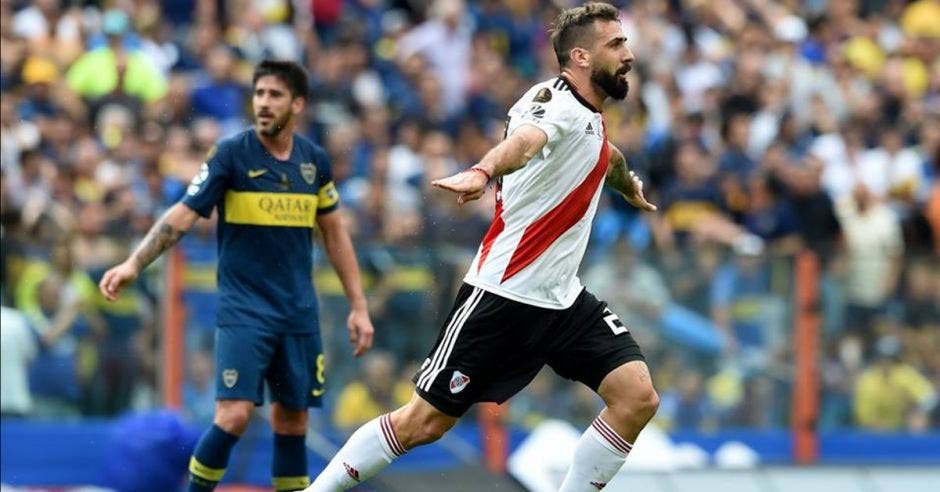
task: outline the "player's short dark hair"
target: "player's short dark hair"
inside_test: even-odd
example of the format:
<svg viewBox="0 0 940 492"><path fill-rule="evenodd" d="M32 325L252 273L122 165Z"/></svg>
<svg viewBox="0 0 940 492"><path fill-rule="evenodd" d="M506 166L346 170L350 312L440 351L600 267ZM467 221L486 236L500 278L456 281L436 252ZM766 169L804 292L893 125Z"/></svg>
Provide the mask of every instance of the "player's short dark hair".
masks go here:
<svg viewBox="0 0 940 492"><path fill-rule="evenodd" d="M286 84L293 97L298 97L307 98L308 90L308 77L307 73L302 66L297 63L292 61L270 60L263 60L256 66L253 76L253 86L256 85L258 80L265 76L275 76Z"/></svg>
<svg viewBox="0 0 940 492"><path fill-rule="evenodd" d="M564 10L557 18L551 36L553 47L560 67L564 69L570 61L570 50L576 47L583 47L592 42L595 32L594 25L595 21L619 21L619 11L610 4L597 2L589 2L580 7Z"/></svg>

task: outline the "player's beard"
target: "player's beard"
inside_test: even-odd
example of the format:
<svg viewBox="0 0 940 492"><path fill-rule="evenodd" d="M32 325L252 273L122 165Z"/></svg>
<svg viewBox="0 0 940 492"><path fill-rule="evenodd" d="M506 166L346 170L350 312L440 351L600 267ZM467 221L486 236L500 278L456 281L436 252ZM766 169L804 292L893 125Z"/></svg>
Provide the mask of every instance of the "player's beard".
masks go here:
<svg viewBox="0 0 940 492"><path fill-rule="evenodd" d="M266 137L277 137L283 129L287 127L291 119L292 115L290 112L286 112L282 117L273 119L270 125L266 128L259 127L259 133Z"/></svg>
<svg viewBox="0 0 940 492"><path fill-rule="evenodd" d="M595 68L591 74L591 80L595 85L599 87L610 97L616 100L623 100L627 96L629 89L629 82L621 76L627 72L626 68L611 72L601 68Z"/></svg>

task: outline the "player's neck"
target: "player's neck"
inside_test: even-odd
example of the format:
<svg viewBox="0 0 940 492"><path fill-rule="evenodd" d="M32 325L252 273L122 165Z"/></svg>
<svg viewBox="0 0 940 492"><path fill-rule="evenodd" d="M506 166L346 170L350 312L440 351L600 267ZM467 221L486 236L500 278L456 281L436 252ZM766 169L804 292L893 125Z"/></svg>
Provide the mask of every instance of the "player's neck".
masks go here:
<svg viewBox="0 0 940 492"><path fill-rule="evenodd" d="M606 97L591 83L589 74L583 73L578 73L568 68L562 70L561 74L569 83L577 94L579 96L599 111L606 99Z"/></svg>
<svg viewBox="0 0 940 492"><path fill-rule="evenodd" d="M268 152L277 159L284 161L288 160L292 151L293 137L293 128L286 127L275 136L267 136L262 134L256 130L256 134L259 140Z"/></svg>

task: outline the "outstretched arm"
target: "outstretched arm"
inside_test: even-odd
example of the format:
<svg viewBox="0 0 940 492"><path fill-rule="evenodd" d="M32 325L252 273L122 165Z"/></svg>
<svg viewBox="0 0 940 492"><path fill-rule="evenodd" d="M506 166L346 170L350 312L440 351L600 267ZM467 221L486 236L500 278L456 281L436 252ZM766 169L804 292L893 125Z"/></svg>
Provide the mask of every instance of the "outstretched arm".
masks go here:
<svg viewBox="0 0 940 492"><path fill-rule="evenodd" d="M480 162L468 170L449 177L432 181L433 186L452 191L458 194L458 203L463 203L478 199L482 196L490 179L511 173L525 166L545 145L548 137L544 131L530 124L523 124L505 139L487 153Z"/></svg>
<svg viewBox="0 0 940 492"><path fill-rule="evenodd" d="M168 249L178 242L181 237L189 230L199 217L197 213L183 203L177 203L166 212L152 227L135 251L122 263L112 268L105 273L99 284L99 288L104 297L111 301L116 300L119 296L121 289L135 280L141 271Z"/></svg>
<svg viewBox="0 0 940 492"><path fill-rule="evenodd" d="M318 226L323 236L324 246L330 261L337 273L342 284L351 309L347 322L350 341L354 347L354 355L359 356L368 351L372 344L374 329L369 317L366 300L361 284L360 273L351 238L343 223L341 213L335 212L317 215Z"/></svg>
<svg viewBox="0 0 940 492"><path fill-rule="evenodd" d="M647 211L656 211L658 207L647 201L643 193L643 182L629 169L624 156L613 144L608 141L607 144L610 150L610 157L605 182L606 184L620 193L628 203L639 209Z"/></svg>

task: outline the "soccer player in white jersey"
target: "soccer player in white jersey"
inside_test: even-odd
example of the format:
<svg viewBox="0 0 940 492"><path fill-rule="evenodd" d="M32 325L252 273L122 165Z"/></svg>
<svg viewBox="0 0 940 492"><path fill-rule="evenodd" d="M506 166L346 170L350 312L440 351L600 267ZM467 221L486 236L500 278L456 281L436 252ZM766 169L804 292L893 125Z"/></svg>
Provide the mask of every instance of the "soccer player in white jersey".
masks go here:
<svg viewBox="0 0 940 492"><path fill-rule="evenodd" d="M654 414L659 403L642 352L621 320L581 285L576 274L587 245L592 222L604 183L618 190L630 204L647 211L657 210L643 195L641 182L628 170L622 154L607 141L603 115L599 109L608 97L622 101L629 91L626 76L634 61L614 7L592 2L560 13L551 39L561 68L560 76L533 86L510 110L505 139L468 171L433 182L437 187L457 193L460 204L480 197L495 179L497 203L494 220L479 249L436 344L414 379L417 388L411 402L360 427L306 491L328 492L346 490L371 477L413 447L437 440L477 401L503 402L527 385L546 363L562 376L586 384L600 395L607 405L581 437L561 490L565 492L601 490L624 463L638 434Z"/></svg>

